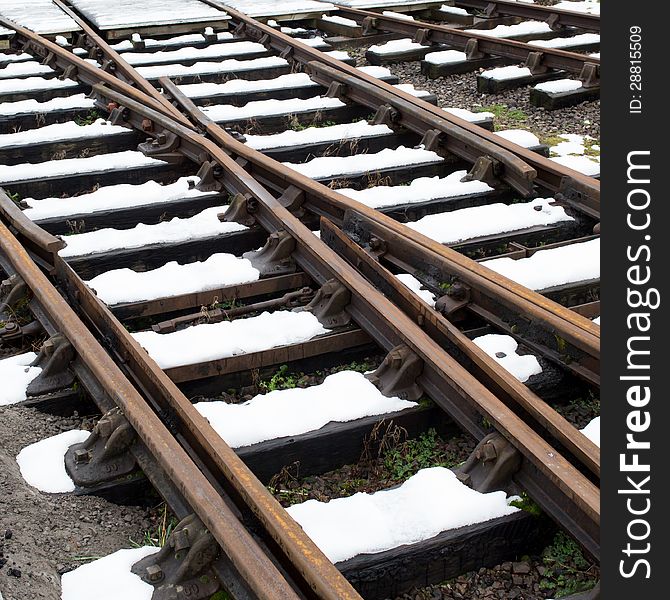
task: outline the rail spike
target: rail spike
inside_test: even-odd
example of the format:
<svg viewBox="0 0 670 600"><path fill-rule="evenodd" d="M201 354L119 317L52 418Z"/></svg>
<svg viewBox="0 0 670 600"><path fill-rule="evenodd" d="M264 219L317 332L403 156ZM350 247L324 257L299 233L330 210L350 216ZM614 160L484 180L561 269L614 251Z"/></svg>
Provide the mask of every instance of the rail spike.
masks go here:
<svg viewBox="0 0 670 600"><path fill-rule="evenodd" d="M481 440L467 460L455 471L460 480L473 489L482 493L486 493L507 488L512 478L521 466L522 458L518 450L504 437L499 433L495 432L488 435Z"/></svg>
<svg viewBox="0 0 670 600"><path fill-rule="evenodd" d="M135 458L129 451L137 438L136 433L119 408L114 408L107 412L98 422L88 438L82 443L71 446L65 456L65 465L68 473L78 488L92 488L111 481L128 478L137 468Z"/></svg>
<svg viewBox="0 0 670 600"><path fill-rule="evenodd" d="M387 355L380 366L372 373L364 376L372 383L387 397L398 397L405 400L416 401L424 396L424 391L416 381L423 371L424 362L406 345L402 344L392 349Z"/></svg>
<svg viewBox="0 0 670 600"><path fill-rule="evenodd" d="M146 557L133 565L132 572L155 587L151 600L180 600L184 598L191 600L202 600L210 598L222 588L212 566L219 556L220 550L216 540L196 515L192 514L182 520L171 533L166 543L159 552Z"/></svg>

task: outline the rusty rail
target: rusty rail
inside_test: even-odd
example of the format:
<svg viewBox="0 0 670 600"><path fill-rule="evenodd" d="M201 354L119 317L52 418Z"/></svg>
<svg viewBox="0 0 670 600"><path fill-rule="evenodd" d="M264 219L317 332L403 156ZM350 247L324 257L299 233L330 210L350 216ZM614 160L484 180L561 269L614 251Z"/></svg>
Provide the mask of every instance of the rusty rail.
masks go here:
<svg viewBox="0 0 670 600"><path fill-rule="evenodd" d="M247 34L251 39L261 42L302 65L315 61L342 73L382 89L387 102L402 100L410 106L430 113L432 119L446 121L474 135L473 143L488 142L512 153L536 171L535 182L553 192L560 192L564 200L575 208L595 218L600 218L600 182L579 172L552 161L466 121L450 114L426 102L320 52L293 38L226 6L226 10L238 24L237 35ZM424 24L391 17L382 17L404 31L411 31L411 35ZM448 33L464 36L476 35L449 28L442 27ZM382 18L376 13L367 13L353 9L346 10ZM222 3L217 0L208 0L211 4L223 7ZM517 42L508 42L520 46L527 49L527 45ZM552 50L557 56L570 53ZM436 25L425 25L431 29L440 27ZM598 65L600 60L588 59ZM482 148L480 155L485 155L486 151ZM486 38L483 42L491 42L491 38ZM524 49L523 61L528 53Z"/></svg>
<svg viewBox="0 0 670 600"><path fill-rule="evenodd" d="M502 15L512 16L546 22L553 28L559 29L563 27L576 27L582 30L600 32L600 15L555 8L551 6L544 6L536 4L522 3L506 0L453 0L453 6L481 11L485 17L496 17Z"/></svg>
<svg viewBox="0 0 670 600"><path fill-rule="evenodd" d="M451 357L405 313L380 294L362 276L331 249L313 236L309 230L217 144L224 145L240 156L249 149L231 138L218 126L203 118L199 122L218 143L211 142L165 115L162 103L147 108L146 96L130 87L128 95L110 90L107 86L93 85L95 93L116 103L115 117L139 127L144 118L180 137L182 152L200 162L209 158L222 167L221 181L229 191L244 194L258 201L254 213L255 218L268 232L286 230L297 242L295 257L299 265L319 283L335 277L351 292L351 303L348 310L361 327L370 332L386 350L403 343L415 351L425 362L421 383L439 404L458 419L463 427L481 438L482 431L477 417L483 414L525 457L521 478L546 501L542 504L556 519L563 522L591 553L598 555L599 490L560 454ZM333 575L324 564L314 564L320 553L307 552L300 535L294 538L285 530L286 522L281 520L282 512L276 513L265 505L261 491L249 486L249 473L230 466L227 460L233 460L211 429L178 398L179 402L174 408L183 420L189 438L204 450L265 525L287 557L298 562L313 591L326 594L335 589L333 581L319 575ZM59 275L69 288L73 298L78 295L87 315L101 331L112 332L122 343L124 359L144 366L148 384L161 391L179 393L169 380L131 339L107 309L89 293L81 280L68 274L65 263L57 258ZM572 334L586 345L597 345L595 334L590 337L586 327L579 329ZM382 215L373 211L364 211L355 203L341 204L338 209L362 210L378 221ZM401 225L387 218L389 227L406 234ZM473 268L472 263L462 256L464 270ZM563 497L571 506L559 506L556 497ZM262 162L259 155L248 155L250 160ZM265 164L271 169L277 168L273 161ZM321 188L308 188L313 192L322 193ZM496 284L495 291L500 294L501 284ZM564 322L554 315L556 324Z"/></svg>
<svg viewBox="0 0 670 600"><path fill-rule="evenodd" d="M65 300L32 260L23 247L4 224L0 221L0 248L26 283L60 332L64 335L99 382L111 393L113 398L144 443L208 528L249 586L261 597L281 599L299 597L239 521L228 505L153 411ZM82 284L83 298L98 304L100 311L104 310L97 298ZM135 344L135 352L144 354L145 368L157 371L158 366L148 364L149 359L139 345ZM52 260L59 270L66 271L70 268L55 254ZM22 228L26 235L32 236L35 242L39 239L29 228ZM180 404L192 405L178 390ZM200 416L202 428L208 427L207 421ZM243 469L243 463L237 459Z"/></svg>

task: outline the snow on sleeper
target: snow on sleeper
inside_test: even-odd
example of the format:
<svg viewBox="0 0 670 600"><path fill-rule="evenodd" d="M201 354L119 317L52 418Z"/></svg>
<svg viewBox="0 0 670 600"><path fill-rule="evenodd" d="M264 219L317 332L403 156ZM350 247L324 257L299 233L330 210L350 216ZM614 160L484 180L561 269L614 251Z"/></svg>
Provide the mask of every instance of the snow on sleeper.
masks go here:
<svg viewBox="0 0 670 600"><path fill-rule="evenodd" d="M146 301L212 290L227 286L242 284L258 280L260 273L249 260L225 253L216 253L205 260L182 264L172 261L158 268L143 272L138 272L128 268L116 269L105 272L86 282L103 302L112 305L123 303Z"/></svg>
<svg viewBox="0 0 670 600"><path fill-rule="evenodd" d="M508 515L520 510L509 505L506 494L501 491L482 494L461 483L453 472L443 467L434 467L421 470L398 487L373 493L358 493L352 496L323 502L311 500L288 507L288 512L332 562L337 563L361 554L377 553L404 545L413 544L432 538L442 532Z"/></svg>
<svg viewBox="0 0 670 600"><path fill-rule="evenodd" d="M556 286L600 278L600 238L535 252L531 257L514 260L508 257L494 258L480 263L496 272L533 290L542 290Z"/></svg>
<svg viewBox="0 0 670 600"><path fill-rule="evenodd" d="M195 403L196 409L207 419L218 434L233 448L248 446L268 440L297 435L316 430L331 422L346 422L370 416L397 412L418 404L395 397L385 397L362 373L351 371L342 371L326 377L322 384L304 388L278 390L256 396L243 404L231 404L221 401Z"/></svg>
<svg viewBox="0 0 670 600"><path fill-rule="evenodd" d="M37 220L83 214L90 214L95 212L127 208L158 203L167 203L182 198L190 198L206 194L190 187L189 182L196 186L200 179L196 177L182 177L172 184L162 185L154 181L149 181L142 184L120 184L109 186L103 186L93 192L73 197L48 198L39 200L28 198L24 200L28 206L23 213L31 219Z"/></svg>
<svg viewBox="0 0 670 600"><path fill-rule="evenodd" d="M409 186L377 186L361 190L344 188L337 191L372 208L378 208L423 202L436 199L444 199L463 195L483 193L494 190L485 183L476 180L465 182L460 181L467 174L465 170L452 172L447 177L424 177L413 180Z"/></svg>
<svg viewBox="0 0 670 600"><path fill-rule="evenodd" d="M169 221L148 225L141 223L130 229L117 229L109 228L63 237L68 245L58 252L62 257L67 258L127 248L136 248L156 244L181 243L194 239L198 239L248 229L244 226L233 222L220 222L217 215L225 210L228 206L220 206L208 208L190 218L183 218L175 217Z"/></svg>
<svg viewBox="0 0 670 600"><path fill-rule="evenodd" d="M311 312L276 311L263 313L257 316L229 321L196 325L172 333L164 334L148 331L133 333L133 337L144 347L152 358L164 369L226 358L236 355L251 353L286 345L300 343L329 332Z"/></svg>
<svg viewBox="0 0 670 600"><path fill-rule="evenodd" d="M538 226L545 226L574 220L568 216L563 208L552 204L553 198L538 198L530 202L507 205L502 203L498 203L462 209L450 212L428 215L415 222L407 223L406 226L443 244L454 243L478 237L512 232Z"/></svg>
<svg viewBox="0 0 670 600"><path fill-rule="evenodd" d="M306 163L296 163L284 162L283 165L314 179L376 171L382 169L393 168L413 165L437 163L442 162L444 159L434 152L419 148L406 148L402 146L396 149L387 148L377 153L365 154L363 162L360 155L356 155L340 157L318 157Z"/></svg>

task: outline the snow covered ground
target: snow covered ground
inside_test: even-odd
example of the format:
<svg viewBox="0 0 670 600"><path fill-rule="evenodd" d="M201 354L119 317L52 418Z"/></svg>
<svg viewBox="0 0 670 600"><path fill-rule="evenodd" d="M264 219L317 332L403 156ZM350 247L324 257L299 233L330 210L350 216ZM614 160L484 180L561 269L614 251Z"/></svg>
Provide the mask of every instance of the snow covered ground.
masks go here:
<svg viewBox="0 0 670 600"><path fill-rule="evenodd" d="M0 360L0 381L2 381L2 386L0 389L0 406L4 406L22 401L26 399L26 391L29 385L43 370L39 367L34 367L30 366L37 356L35 352L29 352L5 358Z"/></svg>
<svg viewBox="0 0 670 600"><path fill-rule="evenodd" d="M474 339L473 342L488 354L492 358L520 381L525 382L533 375L541 373L542 369L536 357L532 355L521 355L517 353L518 343L511 336L495 334L488 334Z"/></svg>

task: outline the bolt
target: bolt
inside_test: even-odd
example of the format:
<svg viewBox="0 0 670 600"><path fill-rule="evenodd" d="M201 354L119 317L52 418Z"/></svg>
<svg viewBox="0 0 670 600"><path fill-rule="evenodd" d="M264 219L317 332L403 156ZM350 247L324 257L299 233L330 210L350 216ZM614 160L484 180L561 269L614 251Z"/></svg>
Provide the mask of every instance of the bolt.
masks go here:
<svg viewBox="0 0 670 600"><path fill-rule="evenodd" d="M154 583L161 581L164 577L164 573L159 565L151 565L146 568L146 576L149 582Z"/></svg>
<svg viewBox="0 0 670 600"><path fill-rule="evenodd" d="M83 449L79 449L74 451L74 458L75 464L86 464L90 462L91 458L91 454L89 450Z"/></svg>

